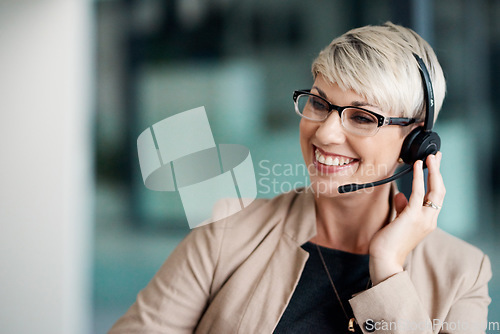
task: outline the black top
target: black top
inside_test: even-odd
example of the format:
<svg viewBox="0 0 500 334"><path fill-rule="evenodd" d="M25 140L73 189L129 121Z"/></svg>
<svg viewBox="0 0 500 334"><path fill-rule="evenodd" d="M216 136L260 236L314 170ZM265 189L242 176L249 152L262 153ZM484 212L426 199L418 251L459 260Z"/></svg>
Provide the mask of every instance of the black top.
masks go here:
<svg viewBox="0 0 500 334"><path fill-rule="evenodd" d="M339 303L321 260L315 244L308 242L301 246L310 254L296 288L286 309L273 333L312 333L316 334L327 333L348 333L348 321ZM355 254L319 246L329 271L349 318L353 317L353 313L348 301L354 294L365 290L369 281L369 255ZM358 328L357 332L362 333Z"/></svg>

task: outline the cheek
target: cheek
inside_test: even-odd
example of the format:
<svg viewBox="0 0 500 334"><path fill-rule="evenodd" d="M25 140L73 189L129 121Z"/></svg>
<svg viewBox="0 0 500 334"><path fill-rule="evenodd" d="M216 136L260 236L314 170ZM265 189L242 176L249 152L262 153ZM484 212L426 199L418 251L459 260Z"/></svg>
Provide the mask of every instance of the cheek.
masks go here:
<svg viewBox="0 0 500 334"><path fill-rule="evenodd" d="M302 148L303 152L310 146L310 141L314 135L316 127L305 119L300 120L299 128L299 132L301 148Z"/></svg>
<svg viewBox="0 0 500 334"><path fill-rule="evenodd" d="M300 136L301 140L302 140L308 131L307 126L307 125L304 119L301 119L300 123L299 124L299 128Z"/></svg>
<svg viewBox="0 0 500 334"><path fill-rule="evenodd" d="M401 149L404 138L398 135L399 136L389 136L372 140L360 141L357 146L359 152L366 167L369 166L378 170L381 169L382 174L388 173L397 167Z"/></svg>

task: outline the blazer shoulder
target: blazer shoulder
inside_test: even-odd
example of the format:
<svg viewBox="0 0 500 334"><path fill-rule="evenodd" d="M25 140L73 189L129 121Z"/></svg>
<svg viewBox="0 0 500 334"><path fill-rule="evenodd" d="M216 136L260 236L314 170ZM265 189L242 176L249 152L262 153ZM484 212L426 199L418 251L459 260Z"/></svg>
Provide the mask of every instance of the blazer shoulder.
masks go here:
<svg viewBox="0 0 500 334"><path fill-rule="evenodd" d="M433 252L444 260L453 261L461 261L459 262L468 261L481 261L485 255L479 248L442 230L438 228L430 234L424 241L422 245L423 247L428 249L428 251Z"/></svg>
<svg viewBox="0 0 500 334"><path fill-rule="evenodd" d="M226 215L227 217L193 229L193 232L204 234L206 233L211 234L220 232L222 229L225 233L250 237L254 237L254 233L273 228L277 224L285 219L296 196L293 192L281 194L271 199L255 199L251 204L235 213L230 215ZM214 209L213 217L225 216L225 212L230 211L227 207L234 207L234 201L219 202Z"/></svg>
<svg viewBox="0 0 500 334"><path fill-rule="evenodd" d="M480 249L438 228L426 237L422 243L416 247L412 255L412 265L416 271L416 267L420 269L424 267L440 276L447 276L461 279L465 285L474 285L479 277L484 277L487 281L491 275L491 267L488 256L483 253Z"/></svg>
<svg viewBox="0 0 500 334"><path fill-rule="evenodd" d="M227 281L247 260L253 254L259 254L259 261L263 266L273 253L274 249L279 242L283 234L284 223L295 198L294 194L286 193L271 199L258 199L242 210L224 219L194 229L191 234L197 235L189 243L199 245L205 244L210 246L205 248L211 255L214 271L210 291L211 298L213 298ZM259 267L252 270L259 270Z"/></svg>

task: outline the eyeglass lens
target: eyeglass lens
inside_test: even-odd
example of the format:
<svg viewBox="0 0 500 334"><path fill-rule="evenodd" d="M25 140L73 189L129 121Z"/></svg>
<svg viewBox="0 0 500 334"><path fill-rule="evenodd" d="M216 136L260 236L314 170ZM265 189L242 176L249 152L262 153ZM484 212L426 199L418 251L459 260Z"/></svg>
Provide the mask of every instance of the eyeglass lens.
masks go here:
<svg viewBox="0 0 500 334"><path fill-rule="evenodd" d="M371 135L377 132L378 128L378 121L375 116L363 110L355 108L347 108L342 111L342 125L348 130L360 134L367 135ZM322 121L328 117L329 113L329 106L326 101L318 97L304 94L299 96L297 99L297 104L298 112L303 116L311 120Z"/></svg>

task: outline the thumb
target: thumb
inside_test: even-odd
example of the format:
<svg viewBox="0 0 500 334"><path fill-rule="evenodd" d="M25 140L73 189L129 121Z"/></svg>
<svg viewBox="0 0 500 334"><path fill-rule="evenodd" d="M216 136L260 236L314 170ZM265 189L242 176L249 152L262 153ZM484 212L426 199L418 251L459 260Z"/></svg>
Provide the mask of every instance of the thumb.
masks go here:
<svg viewBox="0 0 500 334"><path fill-rule="evenodd" d="M405 209L408 204L408 202L404 194L403 193L399 193L394 196L394 201L395 209L397 213L397 216L399 216L401 212Z"/></svg>

